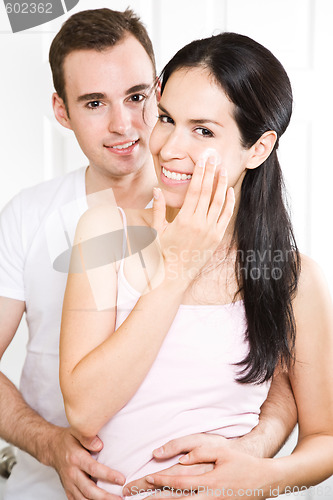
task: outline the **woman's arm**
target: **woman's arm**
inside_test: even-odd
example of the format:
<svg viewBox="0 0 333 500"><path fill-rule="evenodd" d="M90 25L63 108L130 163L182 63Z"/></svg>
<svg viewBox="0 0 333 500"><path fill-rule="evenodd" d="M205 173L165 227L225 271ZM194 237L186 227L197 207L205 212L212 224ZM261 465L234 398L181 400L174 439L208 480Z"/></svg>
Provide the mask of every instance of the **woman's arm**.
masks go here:
<svg viewBox="0 0 333 500"><path fill-rule="evenodd" d="M332 300L323 274L319 267L309 258L303 257L301 274L298 294L294 302L294 310L296 321L297 331L295 351L296 355L296 361L294 366L290 371L290 379L296 402L298 412L299 436L297 445L291 456L278 459L278 464L285 474L286 485L293 483L297 486L309 486L322 481L333 473L333 314Z"/></svg>
<svg viewBox="0 0 333 500"><path fill-rule="evenodd" d="M60 381L68 419L73 428L85 436L95 435L111 416L121 409L136 391L156 357L160 347L178 309L184 290L184 284L179 280L165 280L146 295L142 296L124 323L115 332L117 285L117 273L115 264L111 263L85 272L69 274L64 298L60 345ZM77 229L74 248L78 248L80 254L80 247L84 242L102 234L119 230L120 222L113 209L109 210L105 205L86 212L80 221Z"/></svg>
<svg viewBox="0 0 333 500"><path fill-rule="evenodd" d="M70 272L64 300L60 345L60 382L68 419L73 428L86 437L94 436L107 421L128 402L142 382L154 361L176 314L184 293L194 276L209 259L221 240L232 215L234 203L233 189L229 189L226 197L227 182L226 175L220 175L214 197L210 204L214 178L214 166L208 162L205 169L198 164L195 170L181 210L172 223L166 224L164 198L161 192L154 203L153 225L159 232L165 271L164 280L138 300L133 310L119 328L115 332L116 312L117 280L116 266L112 263L79 273ZM75 242L75 248L84 265L84 242L102 234L118 230L121 225L119 213L112 207L103 205L87 212L79 222ZM183 251L188 255L195 251L196 260L182 259ZM96 309L96 299L103 306L100 311ZM178 268L176 274L174 266L177 255ZM198 259L198 251L202 258Z"/></svg>

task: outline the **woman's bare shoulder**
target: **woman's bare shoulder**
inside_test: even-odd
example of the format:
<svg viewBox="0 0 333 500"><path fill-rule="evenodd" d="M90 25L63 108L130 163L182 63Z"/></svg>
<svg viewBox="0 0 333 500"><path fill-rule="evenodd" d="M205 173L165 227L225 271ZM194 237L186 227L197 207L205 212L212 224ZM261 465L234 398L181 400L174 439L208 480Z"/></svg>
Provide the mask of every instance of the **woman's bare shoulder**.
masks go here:
<svg viewBox="0 0 333 500"><path fill-rule="evenodd" d="M123 228L124 224L124 219L121 210L115 205L111 203L105 203L89 208L80 218L76 229L75 242L78 243L84 240ZM125 209L126 224L127 226L144 225L149 225L153 217L148 213L152 210L138 209Z"/></svg>
<svg viewBox="0 0 333 500"><path fill-rule="evenodd" d="M78 243L83 240L89 239L91 238L122 227L122 220L121 215L117 207L112 204L106 203L91 207L83 213L78 222L75 237L75 242Z"/></svg>
<svg viewBox="0 0 333 500"><path fill-rule="evenodd" d="M324 271L318 263L307 255L301 254L301 270L297 289L297 293L294 302L294 306L297 312L307 316L311 311L320 314L320 311L328 307L332 307L332 300L326 277Z"/></svg>
<svg viewBox="0 0 333 500"><path fill-rule="evenodd" d="M298 292L302 294L302 293L313 292L317 287L322 288L327 286L327 283L324 272L320 265L316 261L310 257L304 254L300 254L301 262L301 268L299 280Z"/></svg>
<svg viewBox="0 0 333 500"><path fill-rule="evenodd" d="M127 225L130 226L140 225L140 226L144 225L151 226L152 224L152 209L125 209L124 212L126 217Z"/></svg>

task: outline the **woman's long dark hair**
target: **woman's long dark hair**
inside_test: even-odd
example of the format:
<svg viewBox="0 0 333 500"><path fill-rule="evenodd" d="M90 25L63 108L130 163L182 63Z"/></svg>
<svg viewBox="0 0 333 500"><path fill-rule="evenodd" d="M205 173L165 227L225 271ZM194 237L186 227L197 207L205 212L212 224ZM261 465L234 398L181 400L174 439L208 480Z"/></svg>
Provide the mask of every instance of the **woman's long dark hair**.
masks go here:
<svg viewBox="0 0 333 500"><path fill-rule="evenodd" d="M292 111L292 92L289 79L282 65L270 51L250 38L234 33L223 33L209 38L195 41L181 49L166 66L162 73L161 94L171 74L182 68L201 67L209 71L215 81L222 89L235 106L234 117L239 129L243 147L250 148L268 130L276 131L278 139L272 152L263 164L256 168L247 170L242 184L240 202L235 223L234 240L237 247L235 270L240 293L244 302L247 324L246 336L249 342L249 353L239 364L241 369L238 381L245 383L259 383L271 378L278 363L288 367L292 361L296 328L292 305L292 300L296 291L300 269L300 258L284 199L284 183L277 155L278 140L288 126Z"/></svg>

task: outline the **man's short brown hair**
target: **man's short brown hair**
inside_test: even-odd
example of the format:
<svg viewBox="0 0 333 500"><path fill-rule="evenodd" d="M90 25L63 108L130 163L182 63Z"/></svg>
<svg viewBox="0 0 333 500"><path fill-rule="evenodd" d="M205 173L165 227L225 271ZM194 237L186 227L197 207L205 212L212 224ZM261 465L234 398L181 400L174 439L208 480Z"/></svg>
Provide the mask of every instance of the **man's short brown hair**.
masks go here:
<svg viewBox="0 0 333 500"><path fill-rule="evenodd" d="M64 66L64 61L66 56L73 51L78 50L90 50L102 51L115 45L122 40L128 35L134 36L142 45L151 60L154 74L156 76L156 69L155 58L152 43L145 27L139 18L132 10L128 8L123 12L103 8L99 9L81 11L71 16L63 25L51 44L49 55L49 60L53 77L54 88L67 107L65 89Z"/></svg>

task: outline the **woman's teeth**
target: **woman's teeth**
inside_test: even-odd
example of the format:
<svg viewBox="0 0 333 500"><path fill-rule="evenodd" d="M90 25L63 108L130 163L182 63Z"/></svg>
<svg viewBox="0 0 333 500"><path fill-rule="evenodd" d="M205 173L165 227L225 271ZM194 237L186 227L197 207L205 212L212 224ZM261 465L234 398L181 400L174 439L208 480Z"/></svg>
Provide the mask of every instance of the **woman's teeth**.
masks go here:
<svg viewBox="0 0 333 500"><path fill-rule="evenodd" d="M162 171L165 177L175 180L187 180L191 179L192 175L183 173L184 174L173 172L172 172L163 167L162 166Z"/></svg>

